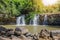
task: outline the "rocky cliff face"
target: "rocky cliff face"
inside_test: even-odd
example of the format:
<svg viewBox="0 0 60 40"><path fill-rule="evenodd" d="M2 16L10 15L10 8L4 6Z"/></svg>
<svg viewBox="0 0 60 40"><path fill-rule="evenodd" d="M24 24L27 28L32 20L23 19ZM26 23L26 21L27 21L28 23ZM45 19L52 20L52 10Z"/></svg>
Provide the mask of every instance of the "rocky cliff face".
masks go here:
<svg viewBox="0 0 60 40"><path fill-rule="evenodd" d="M60 25L60 14L47 14L47 25ZM40 19L39 17L40 21L40 24L44 25L43 24L44 19L44 15L40 15Z"/></svg>
<svg viewBox="0 0 60 40"><path fill-rule="evenodd" d="M40 18L39 16L39 25L43 25L45 15L47 15L47 20L46 21L47 23L45 24L50 25L60 25L60 13L56 14L39 14ZM0 25L3 24L13 24L11 25L16 24L16 17L8 18L6 18L0 17Z"/></svg>

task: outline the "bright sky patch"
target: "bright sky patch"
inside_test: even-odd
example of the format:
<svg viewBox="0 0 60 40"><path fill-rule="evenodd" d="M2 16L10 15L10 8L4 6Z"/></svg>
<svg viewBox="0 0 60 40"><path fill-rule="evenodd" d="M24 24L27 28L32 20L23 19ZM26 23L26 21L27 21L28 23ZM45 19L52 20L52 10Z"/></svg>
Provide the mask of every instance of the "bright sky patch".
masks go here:
<svg viewBox="0 0 60 40"><path fill-rule="evenodd" d="M57 1L58 0L42 0L43 4L46 6L55 4Z"/></svg>

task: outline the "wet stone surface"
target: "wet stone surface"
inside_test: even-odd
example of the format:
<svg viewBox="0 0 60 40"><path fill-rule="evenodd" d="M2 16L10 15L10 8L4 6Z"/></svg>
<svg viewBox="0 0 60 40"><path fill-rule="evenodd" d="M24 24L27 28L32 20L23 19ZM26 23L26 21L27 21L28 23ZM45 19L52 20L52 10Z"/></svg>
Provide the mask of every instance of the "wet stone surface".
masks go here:
<svg viewBox="0 0 60 40"><path fill-rule="evenodd" d="M14 29L8 29L4 28L6 27L0 26L0 40L60 40L60 35L59 31L55 32L56 31L48 31L47 29L43 29L38 33L33 34L29 32L29 30L23 27L18 27L13 30Z"/></svg>

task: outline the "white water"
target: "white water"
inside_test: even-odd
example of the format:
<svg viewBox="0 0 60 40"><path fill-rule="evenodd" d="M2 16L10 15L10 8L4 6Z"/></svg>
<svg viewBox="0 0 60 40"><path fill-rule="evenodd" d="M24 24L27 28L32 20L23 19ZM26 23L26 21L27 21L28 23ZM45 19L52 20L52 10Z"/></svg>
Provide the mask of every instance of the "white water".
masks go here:
<svg viewBox="0 0 60 40"><path fill-rule="evenodd" d="M34 33L37 32L37 27L39 24L39 15L34 15L34 18L32 20L31 18L30 25L33 25L34 26L34 30L33 28ZM18 17L17 18L16 23L17 21L17 26L25 26L26 25L25 22L25 17L26 16L22 15ZM47 15L44 16L43 25L45 25L47 24Z"/></svg>
<svg viewBox="0 0 60 40"><path fill-rule="evenodd" d="M44 18L43 25L47 25L47 15L45 15Z"/></svg>
<svg viewBox="0 0 60 40"><path fill-rule="evenodd" d="M39 15L34 15L34 18L30 20L30 25L31 25L35 26L33 28L33 32L36 33L37 31L37 27L39 23L38 20L39 22Z"/></svg>
<svg viewBox="0 0 60 40"><path fill-rule="evenodd" d="M36 26L40 23L38 21L39 19L39 15L35 15L33 19L31 20L30 21L30 25Z"/></svg>
<svg viewBox="0 0 60 40"><path fill-rule="evenodd" d="M35 15L33 21L33 25L36 26L40 23L38 21L39 19L39 15Z"/></svg>
<svg viewBox="0 0 60 40"><path fill-rule="evenodd" d="M22 15L18 17L17 16L16 24L17 22L17 26L25 26L25 17L26 16Z"/></svg>

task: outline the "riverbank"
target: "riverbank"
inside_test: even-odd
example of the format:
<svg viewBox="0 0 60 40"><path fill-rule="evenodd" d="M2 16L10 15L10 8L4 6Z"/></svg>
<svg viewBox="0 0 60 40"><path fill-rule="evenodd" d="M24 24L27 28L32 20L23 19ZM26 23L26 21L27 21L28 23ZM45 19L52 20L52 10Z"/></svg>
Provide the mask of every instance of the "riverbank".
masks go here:
<svg viewBox="0 0 60 40"><path fill-rule="evenodd" d="M34 26L29 25L31 26L26 25L28 26L21 27L23 26L19 27L21 26L17 27L15 26L17 25L1 25L0 28L0 40L8 40L6 39L11 40L60 40L60 33L59 29L56 28L56 29L51 28L51 29L48 27L44 25L45 26L40 26L41 25L37 26L33 27ZM32 33L31 33L29 29L26 27L28 27L33 31L35 31L39 28L38 27L40 27L40 30L37 30L40 32ZM37 29L34 30L35 27L36 27L37 27ZM58 26L57 25L57 27L58 27ZM31 27L32 27L32 28L31 29ZM43 28L43 29L42 30L42 28Z"/></svg>
<svg viewBox="0 0 60 40"><path fill-rule="evenodd" d="M52 30L60 30L60 26L52 26L46 25L42 25L34 26L37 28L35 29L33 25L27 25L25 26L18 26L20 27L24 27L28 29L31 33L34 33L34 29L37 31L35 32L40 32L41 29L45 29ZM15 29L17 26L18 25L1 25L6 28L11 28Z"/></svg>

